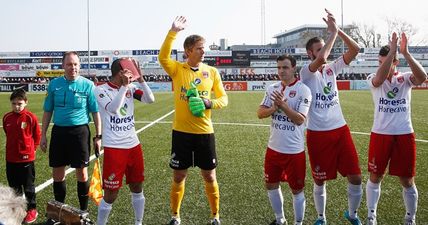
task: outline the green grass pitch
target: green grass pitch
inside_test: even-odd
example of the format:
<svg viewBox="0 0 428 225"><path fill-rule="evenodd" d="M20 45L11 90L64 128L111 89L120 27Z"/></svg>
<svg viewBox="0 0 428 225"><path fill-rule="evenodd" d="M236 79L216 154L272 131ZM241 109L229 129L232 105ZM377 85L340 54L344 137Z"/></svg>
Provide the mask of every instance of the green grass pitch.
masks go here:
<svg viewBox="0 0 428 225"><path fill-rule="evenodd" d="M229 106L221 110L214 110L213 117L219 163L217 174L220 187L220 214L223 225L249 224L254 225L268 224L274 218L263 183L263 163L265 150L269 134L270 119L259 120L255 114L264 92L229 92ZM145 172L144 192L146 199L144 225L166 224L170 218L169 209L169 192L172 172L168 165L170 151L172 114L138 134L144 150ZM412 95L412 118L417 140L417 169L416 182L419 192L419 204L417 216L417 224L428 224L428 178L426 174L428 170L428 113L427 91L415 90ZM204 225L209 223L209 207L205 196L203 182L198 168L189 169L189 174L186 184L186 189L181 211L183 225ZM370 133L373 117L373 105L370 91L341 91L340 95L343 112L351 130L355 132ZM382 193L378 209L378 225L402 224L404 213L405 213L399 181L396 177L386 176L382 184ZM337 180L329 181L327 185L327 218L330 225L348 224L343 217L343 211L347 209L346 180L340 176ZM150 105L136 104L136 131L173 110L173 102L172 93L155 93L156 102ZM131 196L128 188L124 185L110 215L109 224L133 224L133 212L130 200ZM364 187L367 180L367 152L369 136L361 133L353 133L353 138L359 154L363 177ZM305 224L312 224L316 217L312 194L313 185L308 162L305 192L306 202ZM48 165L48 155L38 150L36 162L36 186L51 178L51 169ZM37 193L39 216L37 223L43 224L47 200L54 199L51 185ZM75 174L67 175L67 192L66 203L77 206ZM30 94L28 108L37 114L41 121L44 94ZM291 195L287 184L282 184L284 195L286 216L289 222L293 222L292 203ZM0 183L7 185L5 170L4 150L5 142L4 132L0 133L1 150L0 155L1 164ZM8 94L0 94L1 101L0 110L1 115L10 110ZM364 194L359 214L364 223L367 212ZM92 219L96 219L97 207L91 200L89 210Z"/></svg>

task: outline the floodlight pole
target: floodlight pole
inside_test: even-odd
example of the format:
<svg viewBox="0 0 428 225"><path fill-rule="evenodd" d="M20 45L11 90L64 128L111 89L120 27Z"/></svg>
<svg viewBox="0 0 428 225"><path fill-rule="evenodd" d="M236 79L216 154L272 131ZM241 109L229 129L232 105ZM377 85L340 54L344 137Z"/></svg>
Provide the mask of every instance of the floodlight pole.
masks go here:
<svg viewBox="0 0 428 225"><path fill-rule="evenodd" d="M344 23L343 8L343 0L341 0L341 24L342 30L344 33ZM344 54L344 43L342 39L342 54Z"/></svg>
<svg viewBox="0 0 428 225"><path fill-rule="evenodd" d="M88 78L90 75L90 12L89 14L90 10L90 7L89 0L87 0L87 43L88 51L87 56L88 60L87 64L88 66Z"/></svg>

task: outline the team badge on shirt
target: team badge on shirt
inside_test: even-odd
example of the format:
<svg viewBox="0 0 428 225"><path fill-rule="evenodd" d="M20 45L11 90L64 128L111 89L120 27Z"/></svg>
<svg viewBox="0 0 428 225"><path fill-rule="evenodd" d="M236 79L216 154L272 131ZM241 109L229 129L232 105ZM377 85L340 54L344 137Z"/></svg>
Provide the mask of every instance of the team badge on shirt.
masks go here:
<svg viewBox="0 0 428 225"><path fill-rule="evenodd" d="M326 70L326 73L328 76L332 76L333 74L333 72L331 68L329 68Z"/></svg>
<svg viewBox="0 0 428 225"><path fill-rule="evenodd" d="M26 122L22 122L21 125L21 129L25 129L27 127L27 123Z"/></svg>
<svg viewBox="0 0 428 225"><path fill-rule="evenodd" d="M403 83L404 81L404 77L402 76L401 76L397 77L398 84L399 83Z"/></svg>
<svg viewBox="0 0 428 225"><path fill-rule="evenodd" d="M294 90L290 91L289 96L290 98L294 98L296 96L296 92L297 91Z"/></svg>
<svg viewBox="0 0 428 225"><path fill-rule="evenodd" d="M126 95L127 98L130 98L131 96L131 91L129 90L127 90Z"/></svg>
<svg viewBox="0 0 428 225"><path fill-rule="evenodd" d="M202 74L204 78L208 78L209 76L208 72L206 71L202 71Z"/></svg>

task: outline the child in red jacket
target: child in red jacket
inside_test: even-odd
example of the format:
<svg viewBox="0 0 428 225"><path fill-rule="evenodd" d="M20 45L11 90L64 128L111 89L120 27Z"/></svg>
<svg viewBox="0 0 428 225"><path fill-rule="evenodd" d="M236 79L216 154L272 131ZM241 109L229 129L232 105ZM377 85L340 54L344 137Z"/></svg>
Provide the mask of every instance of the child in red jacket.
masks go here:
<svg viewBox="0 0 428 225"><path fill-rule="evenodd" d="M6 135L6 172L9 185L11 187L21 196L24 191L27 202L27 214L24 220L25 223L32 223L37 219L36 200L36 195L34 183L35 177L35 166L34 168L35 152L38 145L39 145L41 136L40 127L36 116L25 108L28 104L26 93L23 89L15 89L10 97L12 111L5 114L3 118L3 128Z"/></svg>

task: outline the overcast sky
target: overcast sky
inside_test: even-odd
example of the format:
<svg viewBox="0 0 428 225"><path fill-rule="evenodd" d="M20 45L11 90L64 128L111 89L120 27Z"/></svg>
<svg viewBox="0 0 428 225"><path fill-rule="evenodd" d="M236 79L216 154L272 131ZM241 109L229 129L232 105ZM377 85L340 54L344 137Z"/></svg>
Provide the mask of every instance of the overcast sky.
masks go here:
<svg viewBox="0 0 428 225"><path fill-rule="evenodd" d="M144 0L89 0L90 50L122 50L145 49L159 49L166 34L169 29L174 18L179 14L188 17L188 27L180 35L173 48L181 49L184 37L191 34L199 34L207 38L207 47L214 42L219 45L219 38L227 38L229 45L238 44L261 44L261 0L217 0L213 1L197 0L158 0L154 1ZM0 0L0 21L2 29L0 37L0 52L17 51L48 51L71 50L87 50L88 46L87 19L87 0ZM395 1L381 0L361 0L355 1L343 0L344 8L344 25L354 22L374 25L382 36L387 37L385 18L397 18L407 21L419 29L418 33L413 39L418 41L424 38L428 40L428 23L427 2L423 0ZM265 0L266 42L274 42L273 36L281 32L305 24L323 24L324 8L328 8L335 14L337 22L341 26L341 0L300 0L296 1L282 0Z"/></svg>

